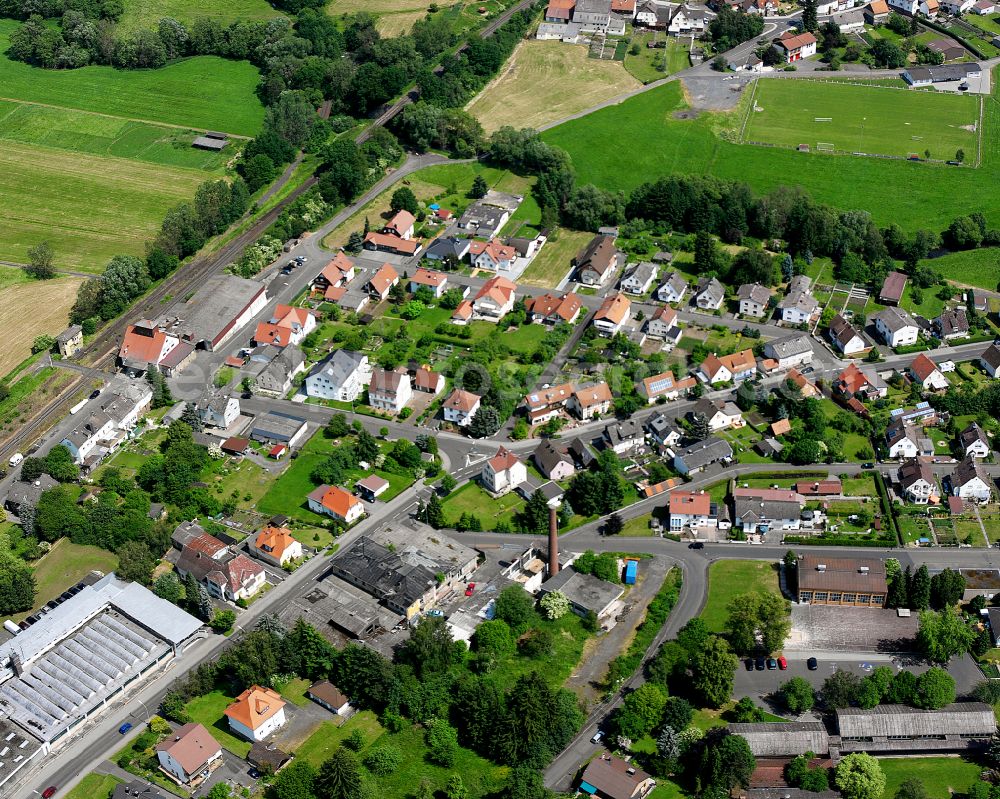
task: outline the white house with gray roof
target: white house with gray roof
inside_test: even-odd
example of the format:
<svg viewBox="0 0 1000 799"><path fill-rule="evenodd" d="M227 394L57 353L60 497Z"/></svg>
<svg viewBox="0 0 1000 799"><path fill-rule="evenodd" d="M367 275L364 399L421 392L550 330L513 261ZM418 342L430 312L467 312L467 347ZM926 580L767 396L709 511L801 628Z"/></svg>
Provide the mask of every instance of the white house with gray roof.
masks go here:
<svg viewBox="0 0 1000 799"><path fill-rule="evenodd" d="M686 294L688 287L687 281L676 271L672 271L666 277L663 283L658 289L656 295L657 299L662 302L673 303L679 303Z"/></svg>
<svg viewBox="0 0 1000 799"><path fill-rule="evenodd" d="M656 277L658 269L657 265L651 262L644 261L637 264L629 265L624 272L620 282L620 287L623 292L635 295L645 295L650 289Z"/></svg>
<svg viewBox="0 0 1000 799"><path fill-rule="evenodd" d="M876 330L887 345L894 348L911 345L917 343L919 332L919 327L914 319L907 311L895 306L888 306L872 317Z"/></svg>
<svg viewBox="0 0 1000 799"><path fill-rule="evenodd" d="M741 285L736 294L739 304L739 315L754 318L761 318L766 315L771 295L769 289L758 283Z"/></svg>
<svg viewBox="0 0 1000 799"><path fill-rule="evenodd" d="M353 351L337 350L329 359L315 368L305 381L307 396L349 402L355 401L360 395L371 378L371 370L367 356Z"/></svg>
<svg viewBox="0 0 1000 799"><path fill-rule="evenodd" d="M778 360L778 369L788 369L812 362L814 353L809 337L805 334L795 334L768 342L763 349L766 357Z"/></svg>
<svg viewBox="0 0 1000 799"><path fill-rule="evenodd" d="M725 297L725 289L719 281L715 277L710 278L704 277L699 279L694 297L695 303L698 308L705 310L718 310L723 304Z"/></svg>
<svg viewBox="0 0 1000 799"><path fill-rule="evenodd" d="M715 463L726 462L732 459L733 451L729 443L722 439L714 437L709 438L679 449L674 452L673 463L674 468L684 476L695 474Z"/></svg>

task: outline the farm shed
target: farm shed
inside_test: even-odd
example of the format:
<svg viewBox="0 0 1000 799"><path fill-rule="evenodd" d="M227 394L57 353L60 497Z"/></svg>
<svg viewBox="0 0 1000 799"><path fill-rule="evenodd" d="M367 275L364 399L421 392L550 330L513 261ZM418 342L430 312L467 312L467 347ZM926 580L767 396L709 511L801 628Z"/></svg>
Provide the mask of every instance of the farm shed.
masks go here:
<svg viewBox="0 0 1000 799"><path fill-rule="evenodd" d="M939 710L921 710L901 705L883 705L872 709L846 708L837 710L837 723L841 738L841 751L892 752L959 751L984 745L996 731L996 721L991 707L983 703L963 702L951 704Z"/></svg>

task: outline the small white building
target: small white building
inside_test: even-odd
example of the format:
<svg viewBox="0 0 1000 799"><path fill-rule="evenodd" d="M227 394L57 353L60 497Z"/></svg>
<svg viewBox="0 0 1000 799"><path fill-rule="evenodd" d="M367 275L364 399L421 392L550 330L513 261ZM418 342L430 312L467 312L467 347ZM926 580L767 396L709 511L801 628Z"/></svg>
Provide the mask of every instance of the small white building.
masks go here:
<svg viewBox="0 0 1000 799"><path fill-rule="evenodd" d="M405 407L412 397L412 389L410 377L406 372L396 371L388 371L377 367L372 370L368 391L369 405L374 408L397 414Z"/></svg>
<svg viewBox="0 0 1000 799"><path fill-rule="evenodd" d="M480 407L481 400L480 396L461 389L455 389L445 401L442 408L444 419L461 427L468 426Z"/></svg>
<svg viewBox="0 0 1000 799"><path fill-rule="evenodd" d="M506 448L500 447L495 455L486 462L481 473L481 480L486 490L495 495L503 495L513 490L527 480L527 473L525 464Z"/></svg>
<svg viewBox="0 0 1000 799"><path fill-rule="evenodd" d="M206 776L221 763L222 749L204 726L196 723L188 723L180 727L161 741L155 748L160 767L182 785L187 785Z"/></svg>
<svg viewBox="0 0 1000 799"><path fill-rule="evenodd" d="M238 397L228 394L213 392L199 401L198 410L202 423L206 426L226 429L236 421L240 414L240 403Z"/></svg>
<svg viewBox="0 0 1000 799"><path fill-rule="evenodd" d="M888 306L876 314L873 318L876 330L887 345L894 348L915 344L918 340L919 328L916 322L908 312L896 306Z"/></svg>
<svg viewBox="0 0 1000 799"><path fill-rule="evenodd" d="M250 741L263 741L276 730L285 724L285 701L272 689L255 685L243 691L224 712L231 730L238 735Z"/></svg>

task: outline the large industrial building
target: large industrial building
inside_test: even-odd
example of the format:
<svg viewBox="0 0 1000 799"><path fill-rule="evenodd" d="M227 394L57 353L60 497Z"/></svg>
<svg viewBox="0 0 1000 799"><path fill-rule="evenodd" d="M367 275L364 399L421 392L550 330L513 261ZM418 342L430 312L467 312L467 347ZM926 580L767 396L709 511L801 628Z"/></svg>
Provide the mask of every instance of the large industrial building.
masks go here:
<svg viewBox="0 0 1000 799"><path fill-rule="evenodd" d="M81 585L64 594L65 599L38 616L34 623L0 645L0 784L10 776L6 771L14 756L3 755L6 735L22 736L43 753L94 714L177 654L180 646L201 628L202 622L138 584L120 581L112 572L89 585Z"/></svg>
<svg viewBox="0 0 1000 799"><path fill-rule="evenodd" d="M881 560L874 558L833 558L809 554L799 558L797 568L798 601L805 604L828 605L841 605L880 608L884 607L888 591L885 565Z"/></svg>

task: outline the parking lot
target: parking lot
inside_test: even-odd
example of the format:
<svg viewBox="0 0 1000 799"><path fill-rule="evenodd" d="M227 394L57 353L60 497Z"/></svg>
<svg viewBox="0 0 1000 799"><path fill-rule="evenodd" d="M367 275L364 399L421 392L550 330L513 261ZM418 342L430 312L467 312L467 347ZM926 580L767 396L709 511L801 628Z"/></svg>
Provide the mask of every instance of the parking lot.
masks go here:
<svg viewBox="0 0 1000 799"><path fill-rule="evenodd" d="M815 655L836 656L842 653L902 653L914 651L919 620L915 614L908 617L899 617L895 610L853 607L792 604L792 632L786 644L787 652L808 652L804 657Z"/></svg>
<svg viewBox="0 0 1000 799"><path fill-rule="evenodd" d="M790 652L786 650L787 670L747 671L746 658L742 660L735 676L733 699L749 697L763 706L770 704L767 700L781 684L794 677L803 677L816 689L821 688L823 682L838 669L855 673L862 677L867 676L875 667L888 666L895 672L905 669L918 674L929 669L929 664L909 655L894 655L886 653L856 654L817 656L817 667L814 671L807 668L807 661L811 654L804 652ZM949 663L947 670L955 680L957 693L960 697L971 691L984 677L968 654ZM776 712L783 712L778 708L774 708Z"/></svg>

